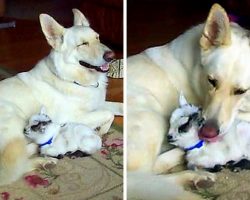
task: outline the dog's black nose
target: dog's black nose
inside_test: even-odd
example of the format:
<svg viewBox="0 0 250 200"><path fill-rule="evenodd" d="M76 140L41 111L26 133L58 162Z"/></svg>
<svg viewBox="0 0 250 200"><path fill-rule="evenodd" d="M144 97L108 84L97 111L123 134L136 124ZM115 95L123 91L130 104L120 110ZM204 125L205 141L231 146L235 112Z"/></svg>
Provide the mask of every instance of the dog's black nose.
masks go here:
<svg viewBox="0 0 250 200"><path fill-rule="evenodd" d="M173 138L171 135L168 135L167 138L170 142Z"/></svg>
<svg viewBox="0 0 250 200"><path fill-rule="evenodd" d="M112 61L115 57L115 53L112 51L106 51L103 56L103 59L107 62L108 62Z"/></svg>

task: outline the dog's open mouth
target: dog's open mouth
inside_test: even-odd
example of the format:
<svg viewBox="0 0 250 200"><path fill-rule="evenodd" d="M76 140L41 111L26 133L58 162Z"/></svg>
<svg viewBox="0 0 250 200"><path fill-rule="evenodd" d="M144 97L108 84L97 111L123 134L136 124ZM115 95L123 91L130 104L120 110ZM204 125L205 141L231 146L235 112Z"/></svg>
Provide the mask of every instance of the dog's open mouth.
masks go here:
<svg viewBox="0 0 250 200"><path fill-rule="evenodd" d="M109 71L109 63L106 63L100 66L95 66L90 64L83 61L79 61L79 64L87 68L96 70L96 71L100 72L105 73Z"/></svg>

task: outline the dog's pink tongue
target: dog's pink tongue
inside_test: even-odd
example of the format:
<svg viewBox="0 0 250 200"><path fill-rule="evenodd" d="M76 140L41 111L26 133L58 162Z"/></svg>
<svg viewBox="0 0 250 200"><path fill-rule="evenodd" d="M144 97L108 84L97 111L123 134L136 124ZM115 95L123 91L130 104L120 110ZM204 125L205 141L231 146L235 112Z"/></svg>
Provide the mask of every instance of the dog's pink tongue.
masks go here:
<svg viewBox="0 0 250 200"><path fill-rule="evenodd" d="M218 131L215 127L207 125L205 125L200 129L198 134L200 139L210 142L214 142L218 140Z"/></svg>
<svg viewBox="0 0 250 200"><path fill-rule="evenodd" d="M100 67L102 71L106 72L107 71L109 70L109 64L107 63L105 64L104 64Z"/></svg>

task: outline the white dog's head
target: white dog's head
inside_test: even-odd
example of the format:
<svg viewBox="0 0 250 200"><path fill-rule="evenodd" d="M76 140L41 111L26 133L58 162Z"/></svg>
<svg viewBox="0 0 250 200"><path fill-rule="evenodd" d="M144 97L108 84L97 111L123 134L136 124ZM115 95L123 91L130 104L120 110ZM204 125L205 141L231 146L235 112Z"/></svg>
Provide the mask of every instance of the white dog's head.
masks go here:
<svg viewBox="0 0 250 200"><path fill-rule="evenodd" d="M52 51L51 56L54 62L55 69L53 69L59 77L65 80L85 84L89 77L86 77L86 72L91 72L92 76L108 71L109 67L108 63L114 59L114 52L100 42L99 38L99 34L94 31L90 26L88 21L82 13L78 9L73 9L74 19L74 25L69 28L65 28L54 20L52 17L46 14L40 14L40 21L42 30L49 44L52 46L54 51Z"/></svg>
<svg viewBox="0 0 250 200"><path fill-rule="evenodd" d="M185 98L181 93L179 100L180 107L173 111L173 112L170 119L170 127L168 135L168 139L170 143L180 147L184 149L186 149L194 145L200 140L198 134L198 132L204 121L201 114L201 109L193 105L187 103L187 102Z"/></svg>
<svg viewBox="0 0 250 200"><path fill-rule="evenodd" d="M243 113L248 112L244 106L244 101L248 102L247 97L250 93L250 65L250 40L250 36L249 31L241 27L235 23L231 23L225 10L219 4L214 4L210 11L202 32L200 40L201 54L201 63L204 74L201 77L202 87L204 99L202 107L203 109L203 114L206 119L203 130L201 131L205 132L209 129L215 133L223 135L227 132L237 115L242 111Z"/></svg>

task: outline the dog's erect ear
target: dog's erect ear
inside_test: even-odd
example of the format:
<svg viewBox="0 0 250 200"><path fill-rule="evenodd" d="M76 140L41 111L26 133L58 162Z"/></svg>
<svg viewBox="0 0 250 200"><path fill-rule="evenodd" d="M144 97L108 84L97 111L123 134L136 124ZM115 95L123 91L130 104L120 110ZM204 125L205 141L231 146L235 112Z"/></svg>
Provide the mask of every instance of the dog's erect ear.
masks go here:
<svg viewBox="0 0 250 200"><path fill-rule="evenodd" d="M42 29L43 32L49 44L55 49L59 49L63 41L64 27L62 26L58 23L50 16L46 14L40 14L39 19L40 17L40 22Z"/></svg>
<svg viewBox="0 0 250 200"><path fill-rule="evenodd" d="M188 104L187 101L182 92L181 91L179 98L179 103L180 107L181 107Z"/></svg>
<svg viewBox="0 0 250 200"><path fill-rule="evenodd" d="M89 21L87 19L80 10L73 8L75 9L72 9L74 16L74 25L83 26L90 26Z"/></svg>
<svg viewBox="0 0 250 200"><path fill-rule="evenodd" d="M207 19L205 25L200 41L201 48L205 50L207 50L211 47L216 47L224 45L230 45L231 43L231 35L229 19L226 12L225 11L219 4L214 4L211 9L210 11Z"/></svg>

